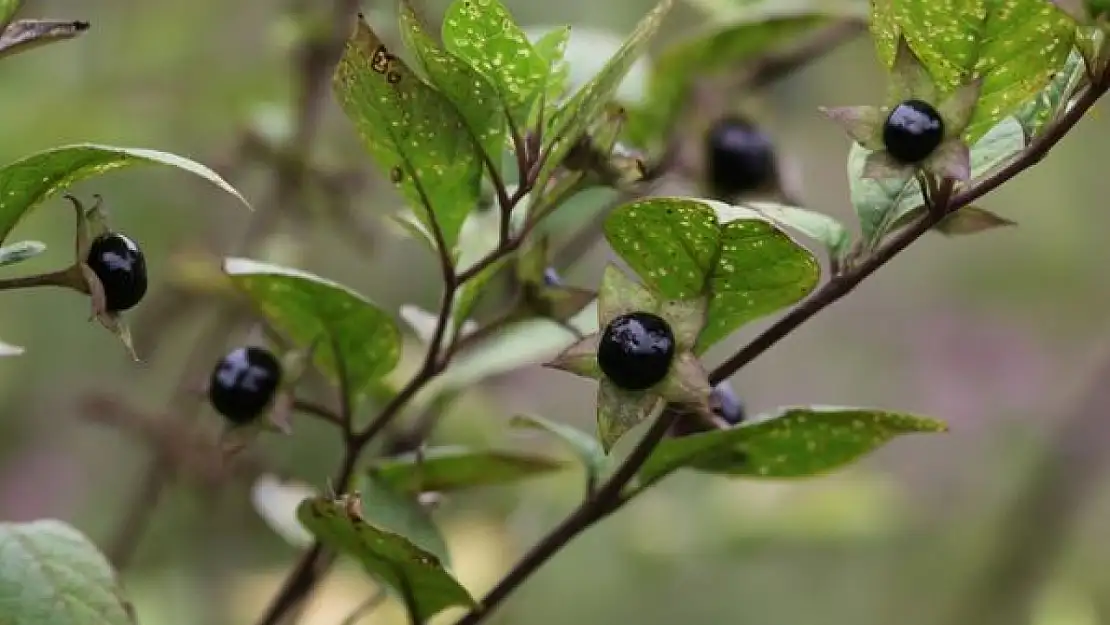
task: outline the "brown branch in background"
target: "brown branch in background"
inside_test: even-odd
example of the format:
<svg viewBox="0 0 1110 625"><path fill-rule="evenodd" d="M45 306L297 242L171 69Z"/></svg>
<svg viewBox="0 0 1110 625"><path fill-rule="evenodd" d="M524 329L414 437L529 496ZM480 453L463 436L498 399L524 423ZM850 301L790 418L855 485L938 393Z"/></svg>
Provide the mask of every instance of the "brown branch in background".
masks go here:
<svg viewBox="0 0 1110 625"><path fill-rule="evenodd" d="M305 164L318 131L319 121L327 95L331 68L341 52L350 18L357 12L358 0L337 0L334 13L334 29L331 37L324 40L309 40L296 54L296 72L300 86L297 104L296 126L287 153L298 155L297 166L285 166L274 169L272 190L265 201L258 206L241 239L232 249L237 252L248 250L262 241L300 197L303 187ZM173 468L164 456L156 455L149 467L142 483L131 504L124 513L115 538L108 550L109 558L118 570L122 570L130 561L143 535L149 519L149 513L172 476ZM189 391L193 380L208 370L213 351L226 341L243 319L236 313L223 313L211 324L205 335L192 350L187 367L169 405L169 416L173 421L184 422L204 405L203 398L191 397Z"/></svg>
<svg viewBox="0 0 1110 625"><path fill-rule="evenodd" d="M1055 562L1067 545L1071 528L1095 498L1090 496L1106 472L1110 458L1106 452L1106 442L1110 436L1110 387L1105 383L1110 377L1110 347L1110 343L1102 348L1099 360L1092 366L1075 368L1089 372L1087 388L1057 426L1054 433L1044 446L1042 455L1032 466L1028 478L992 536L992 544L972 583L962 591L951 615L938 622L953 624L999 625L1028 622L1028 614Z"/></svg>

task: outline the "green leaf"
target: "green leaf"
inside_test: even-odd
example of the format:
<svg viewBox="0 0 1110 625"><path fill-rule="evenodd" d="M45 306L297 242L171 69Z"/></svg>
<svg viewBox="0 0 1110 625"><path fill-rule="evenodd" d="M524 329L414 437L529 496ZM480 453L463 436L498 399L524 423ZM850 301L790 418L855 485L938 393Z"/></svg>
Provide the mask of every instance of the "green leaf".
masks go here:
<svg viewBox="0 0 1110 625"><path fill-rule="evenodd" d="M356 394L366 391L371 382L389 373L399 362L401 350L401 335L392 318L363 296L339 284L309 273L243 258L227 258L223 268L234 284L248 296L271 325L302 347L308 347L318 340L323 339L314 352L315 362L328 374L338 380L339 370L331 345L334 339L344 364L352 392Z"/></svg>
<svg viewBox="0 0 1110 625"><path fill-rule="evenodd" d="M355 126L370 155L398 186L422 223L432 230L432 214L442 233L448 253L454 249L462 223L479 200L482 169L480 149L473 141L464 119L445 96L425 83L408 68L401 59L391 54L376 33L360 17L356 30L348 41L334 77L334 88L342 109Z"/></svg>
<svg viewBox="0 0 1110 625"><path fill-rule="evenodd" d="M1041 92L1036 97L1025 104L1015 115L1028 136L1036 136L1047 122L1064 106L1066 97L1071 93L1077 83L1084 75L1084 64L1082 56L1079 52L1073 50L1068 57L1064 66Z"/></svg>
<svg viewBox="0 0 1110 625"><path fill-rule="evenodd" d="M827 17L808 14L768 18L759 12L752 12L740 19L714 23L708 29L684 41L669 46L653 61L645 105L630 118L628 137L637 144L648 144L660 134L670 129L697 78L724 71L733 71L776 47L794 43L808 32L829 22Z"/></svg>
<svg viewBox="0 0 1110 625"><path fill-rule="evenodd" d="M872 245L879 240L893 221L892 216L896 214L904 214L923 204L924 199L916 179L911 175L888 179L864 178L864 171L868 157L873 153L858 143L853 143L849 152L847 164L851 202L859 220L863 241Z"/></svg>
<svg viewBox="0 0 1110 625"><path fill-rule="evenodd" d="M655 450L640 470L639 477L644 488L680 468L690 468L736 476L764 478L794 478L815 476L841 468L880 447L898 436L917 433L935 433L948 431L943 422L912 415L868 409L811 406L784 408L779 414L759 417L736 427L665 440Z"/></svg>
<svg viewBox="0 0 1110 625"><path fill-rule="evenodd" d="M50 149L23 158L0 169L0 242L4 241L21 219L43 201L82 180L114 170L137 165L154 164L169 165L201 177L216 185L249 207L247 201L227 182L212 170L196 162L180 156L152 150L89 144L79 144Z"/></svg>
<svg viewBox="0 0 1110 625"><path fill-rule="evenodd" d="M510 425L515 427L542 430L557 438L567 446L583 464L590 476L594 479L603 471L607 461L607 455L598 440L589 434L567 424L553 421L536 415L517 415L512 418Z"/></svg>
<svg viewBox="0 0 1110 625"><path fill-rule="evenodd" d="M571 33L569 25L553 29L534 39L532 44L535 51L543 60L549 68L546 80L545 100L549 109L553 108L566 91L571 67L564 56L567 50L567 46Z"/></svg>
<svg viewBox="0 0 1110 625"><path fill-rule="evenodd" d="M812 253L770 222L762 219L741 219L722 224L719 256L710 279L710 298L706 324L698 340L697 352L701 353L747 323L796 303L808 295L816 286L820 277L820 266Z"/></svg>
<svg viewBox="0 0 1110 625"><path fill-rule="evenodd" d="M604 234L613 249L644 281L649 288L666 298L679 299L693 298L703 294L719 252L719 229L714 211L703 202L679 198L649 198L618 207L609 214L604 223Z"/></svg>
<svg viewBox="0 0 1110 625"><path fill-rule="evenodd" d="M11 22L23 3L23 0L0 0L0 33L2 33Z"/></svg>
<svg viewBox="0 0 1110 625"><path fill-rule="evenodd" d="M505 146L505 126L502 107L495 86L462 59L440 48L422 27L413 9L407 0L401 0L399 9L401 33L408 49L415 54L432 83L450 100L464 120L471 134L494 165L499 169L502 161L501 156Z"/></svg>
<svg viewBox="0 0 1110 625"><path fill-rule="evenodd" d="M80 21L42 20L19 20L7 24L0 32L0 58L23 52L47 44L73 39L89 29L89 23Z"/></svg>
<svg viewBox="0 0 1110 625"><path fill-rule="evenodd" d="M533 47L526 35L499 0L455 0L447 9L443 22L442 37L446 48L469 63L495 85L509 115L521 133L526 128L533 104L545 87L551 66Z"/></svg>
<svg viewBox="0 0 1110 625"><path fill-rule="evenodd" d="M980 100L967 131L968 142L976 141L1000 120L1014 113L1044 88L1069 56L1074 38L1074 25L1067 15L1045 0L873 0L872 29L880 57L889 68L893 60L897 32L902 34L930 73L942 93L949 94L970 78L984 78Z"/></svg>
<svg viewBox="0 0 1110 625"><path fill-rule="evenodd" d="M435 555L446 565L450 565L448 547L442 534L425 509L421 506L412 493L401 492L371 475L363 475L360 480L358 491L362 501L362 514L365 519L376 526L404 537L417 546Z"/></svg>
<svg viewBox="0 0 1110 625"><path fill-rule="evenodd" d="M536 189L545 189L556 167L560 166L567 155L594 121L601 115L635 62L646 50L649 42L674 4L674 0L661 0L651 12L641 20L619 50L609 60L601 71L578 91L557 113L546 136L545 147L548 157L537 179Z"/></svg>
<svg viewBox="0 0 1110 625"><path fill-rule="evenodd" d="M743 205L725 208L727 212L737 212L736 218L761 216L780 224L794 229L824 245L833 257L840 257L846 252L850 242L850 233L839 221L828 215L807 209L770 202L749 202ZM722 222L732 220L722 218L720 209L717 215Z"/></svg>
<svg viewBox="0 0 1110 625"><path fill-rule="evenodd" d="M25 352L24 348L12 345L0 341L0 357L4 357L17 356L21 355Z"/></svg>
<svg viewBox="0 0 1110 625"><path fill-rule="evenodd" d="M42 253L46 250L46 245L38 241L21 241L1 247L0 248L0 266L4 266L16 264L25 261Z"/></svg>
<svg viewBox="0 0 1110 625"><path fill-rule="evenodd" d="M298 509L298 518L326 546L358 560L370 575L402 595L411 597L415 616L423 622L445 609L454 606L474 607L476 603L470 594L445 568L435 555L417 546L404 537L369 523L361 518L360 508L352 510L348 502L317 498L304 501Z"/></svg>
<svg viewBox="0 0 1110 625"><path fill-rule="evenodd" d="M542 474L565 469L567 465L561 461L538 455L498 450L474 450L462 447L451 446L427 449L421 454L407 454L381 460L370 466L370 472L379 480L402 492L443 492L512 482Z"/></svg>
<svg viewBox="0 0 1110 625"><path fill-rule="evenodd" d="M0 608L4 625L132 625L135 621L132 607L122 596L116 575L108 561L88 538L69 525L55 520L41 520L29 523L0 523Z"/></svg>

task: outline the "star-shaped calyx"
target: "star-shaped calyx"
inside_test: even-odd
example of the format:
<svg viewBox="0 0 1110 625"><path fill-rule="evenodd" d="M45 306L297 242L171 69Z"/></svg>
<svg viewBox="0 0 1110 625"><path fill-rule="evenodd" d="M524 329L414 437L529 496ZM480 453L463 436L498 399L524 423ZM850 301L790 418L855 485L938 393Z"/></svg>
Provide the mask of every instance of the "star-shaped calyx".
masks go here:
<svg viewBox="0 0 1110 625"><path fill-rule="evenodd" d="M576 342L547 365L599 381L597 413L599 437L605 449L609 451L621 436L668 403L680 404L685 409L712 419L709 401L711 390L705 371L693 350L706 318L707 298L676 300L662 299L612 265L608 265L604 274L598 300L599 331Z"/></svg>
<svg viewBox="0 0 1110 625"><path fill-rule="evenodd" d="M863 178L880 179L905 179L920 172L964 182L970 178L970 151L963 137L977 105L981 90L981 79L977 78L960 87L943 99L929 72L909 46L904 37L899 37L886 98L883 106L857 106L820 109L830 118L840 124L855 141L872 152L868 155L863 172Z"/></svg>

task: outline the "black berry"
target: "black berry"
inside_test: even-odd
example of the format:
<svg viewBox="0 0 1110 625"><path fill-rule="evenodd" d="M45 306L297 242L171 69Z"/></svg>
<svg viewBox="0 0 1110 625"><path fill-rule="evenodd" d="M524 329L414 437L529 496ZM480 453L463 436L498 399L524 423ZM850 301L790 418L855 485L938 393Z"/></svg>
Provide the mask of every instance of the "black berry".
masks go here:
<svg viewBox="0 0 1110 625"><path fill-rule="evenodd" d="M271 403L282 377L281 363L271 352L259 347L250 346L235 349L221 359L212 372L209 384L209 400L214 409L233 423L239 425L249 423L258 417Z"/></svg>
<svg viewBox="0 0 1110 625"><path fill-rule="evenodd" d="M730 425L735 425L745 420L745 411L743 405L728 382L722 382L713 388L710 397L710 406L714 413Z"/></svg>
<svg viewBox="0 0 1110 625"><path fill-rule="evenodd" d="M656 315L644 312L634 312L616 317L606 327L600 339L597 356L600 369L616 386L628 390L642 390L652 387L666 377L675 353L675 341L673 333L666 321Z"/></svg>
<svg viewBox="0 0 1110 625"><path fill-rule="evenodd" d="M888 153L896 160L907 164L920 162L929 156L942 142L944 135L944 123L938 112L932 105L920 100L908 100L895 107L888 116L883 127L883 141Z"/></svg>
<svg viewBox="0 0 1110 625"><path fill-rule="evenodd" d="M777 167L772 144L769 138L748 120L737 116L729 116L719 120L708 130L706 162L708 181L712 191L720 197L729 197L763 188L774 182L777 176Z"/></svg>
<svg viewBox="0 0 1110 625"><path fill-rule="evenodd" d="M110 232L96 237L92 242L85 262L102 284L105 300L105 309L110 312L126 311L139 303L147 292L148 278L145 257L142 251L134 241L120 233Z"/></svg>

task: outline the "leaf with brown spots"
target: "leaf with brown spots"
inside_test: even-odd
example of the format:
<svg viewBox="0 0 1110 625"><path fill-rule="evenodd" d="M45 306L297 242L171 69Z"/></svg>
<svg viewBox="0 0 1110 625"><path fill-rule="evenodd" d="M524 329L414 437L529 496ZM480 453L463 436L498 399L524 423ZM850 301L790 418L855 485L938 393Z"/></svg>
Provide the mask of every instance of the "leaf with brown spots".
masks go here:
<svg viewBox="0 0 1110 625"><path fill-rule="evenodd" d="M441 230L448 253L454 250L464 219L479 202L482 165L479 147L474 141L463 117L443 94L422 81L400 58L390 52L374 31L360 18L335 72L333 86L342 109L355 126L366 148L383 172L389 173L423 224L430 229L433 217ZM400 179L391 173L399 169Z"/></svg>
<svg viewBox="0 0 1110 625"><path fill-rule="evenodd" d="M1075 27L1070 17L1046 0L872 0L871 26L880 59L889 67L893 61L898 32L903 35L932 76L942 94L949 94L976 77L984 78L980 99L966 134L967 142L974 142L1002 119L1017 112L1028 101L1044 89L1056 72L1064 66L1072 49Z"/></svg>
<svg viewBox="0 0 1110 625"><path fill-rule="evenodd" d="M358 508L352 509L346 501L312 497L298 507L298 517L303 525L328 547L356 559L371 576L401 594L411 597L416 617L422 622L449 607L458 606L469 608L476 606L476 602L467 590L450 574L435 555L417 546L404 537L371 524L362 519Z"/></svg>
<svg viewBox="0 0 1110 625"><path fill-rule="evenodd" d="M777 414L764 416L732 428L666 440L658 446L640 470L641 487L645 487L677 470L685 468L740 477L769 478L798 478L819 475L841 468L902 435L945 432L948 428L943 422L913 415L861 408L847 408L812 406L784 408Z"/></svg>
<svg viewBox="0 0 1110 625"><path fill-rule="evenodd" d="M648 287L665 298L676 299L696 298L704 293L718 254L720 234L716 216L712 208L700 201L680 198L650 198L621 206L613 210L604 222L604 234L611 247L643 280Z"/></svg>
<svg viewBox="0 0 1110 625"><path fill-rule="evenodd" d="M342 357L352 393L368 392L371 383L392 371L399 361L401 349L401 334L392 318L367 299L344 286L306 272L243 258L227 258L223 269L234 285L247 295L269 323L303 348L322 338L332 338L340 354L333 354L332 340L323 340L315 350L315 360L322 370L338 381L339 372L337 359Z"/></svg>

